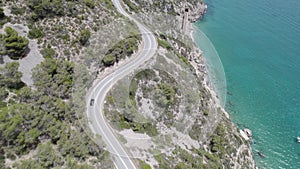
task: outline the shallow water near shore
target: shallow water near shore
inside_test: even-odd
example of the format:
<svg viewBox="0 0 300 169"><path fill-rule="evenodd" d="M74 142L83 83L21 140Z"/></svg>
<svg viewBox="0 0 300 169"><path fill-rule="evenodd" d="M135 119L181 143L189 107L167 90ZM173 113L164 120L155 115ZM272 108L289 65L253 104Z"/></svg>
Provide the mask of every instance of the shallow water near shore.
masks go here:
<svg viewBox="0 0 300 169"><path fill-rule="evenodd" d="M296 169L300 168L300 143L296 143L296 137L300 135L300 1L296 0L281 1L277 0L266 0L262 1L256 0L251 0L239 1L235 0L223 1L207 0L208 10L202 21L195 24L211 41L219 55L225 71L227 84L226 109L230 114L233 121L242 128L246 127L251 129L254 135L253 152L257 164L259 168L287 168ZM195 32L194 36L195 40L203 51L209 50L202 43L206 43ZM262 151L266 158L259 158L258 151ZM209 52L205 52L205 56L209 61Z"/></svg>

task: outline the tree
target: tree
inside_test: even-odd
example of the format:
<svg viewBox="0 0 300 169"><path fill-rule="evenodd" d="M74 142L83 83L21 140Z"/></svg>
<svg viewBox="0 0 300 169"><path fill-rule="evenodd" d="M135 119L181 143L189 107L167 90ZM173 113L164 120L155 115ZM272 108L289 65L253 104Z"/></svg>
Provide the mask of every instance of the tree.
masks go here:
<svg viewBox="0 0 300 169"><path fill-rule="evenodd" d="M20 36L18 36L18 32L14 30L14 29L10 27L6 27L5 30L6 35L2 35L2 39L4 43L5 50L4 54L8 54L11 59L19 59L25 56L26 52L28 49L29 40L27 38Z"/></svg>
<svg viewBox="0 0 300 169"><path fill-rule="evenodd" d="M17 62L10 62L5 64L4 68L0 68L0 86L4 86L10 88L19 88L23 86L23 82L21 81L22 73L18 71L19 65L19 63Z"/></svg>
<svg viewBox="0 0 300 169"><path fill-rule="evenodd" d="M8 94L9 94L7 90L5 88L1 87L0 88L0 101L5 99L6 97L7 99Z"/></svg>
<svg viewBox="0 0 300 169"><path fill-rule="evenodd" d="M28 33L28 37L32 39L36 39L44 36L44 33L42 32L43 31L37 28L32 28Z"/></svg>
<svg viewBox="0 0 300 169"><path fill-rule="evenodd" d="M81 44L81 45L85 45L88 41L91 36L91 34L89 30L87 29L85 29L81 31L79 36L79 40Z"/></svg>
<svg viewBox="0 0 300 169"><path fill-rule="evenodd" d="M5 16L3 8L0 8L0 19L5 19Z"/></svg>
<svg viewBox="0 0 300 169"><path fill-rule="evenodd" d="M94 0L84 0L84 2L88 7L93 8L95 7L95 3Z"/></svg>
<svg viewBox="0 0 300 169"><path fill-rule="evenodd" d="M30 87L24 86L26 87L21 88L18 93L19 102L27 103L31 103L35 101L33 101L34 93L31 89Z"/></svg>
<svg viewBox="0 0 300 169"><path fill-rule="evenodd" d="M56 54L55 50L50 47L46 47L48 48L44 48L40 51L44 58L53 58Z"/></svg>
<svg viewBox="0 0 300 169"><path fill-rule="evenodd" d="M111 54L107 55L103 58L103 60L102 61L105 66L109 66L113 65L116 61L116 57Z"/></svg>
<svg viewBox="0 0 300 169"><path fill-rule="evenodd" d="M32 17L33 20L40 19L42 19L46 17L62 16L65 14L64 7L62 1L63 0L42 0L44 1L38 0L28 0L27 6L34 12L34 15Z"/></svg>
<svg viewBox="0 0 300 169"><path fill-rule="evenodd" d="M55 155L57 154L53 148L52 147L49 141L45 144L41 144L38 146L37 157L38 162L45 168L51 168L57 166L61 166L62 164L62 162L59 156Z"/></svg>
<svg viewBox="0 0 300 169"><path fill-rule="evenodd" d="M72 110L70 105L74 104L72 99L66 100L70 94L73 81L73 76L74 66L72 62L62 60L46 59L33 70L33 74L36 90L30 88L25 86L17 90L9 90L18 94L13 98L15 103L11 103L4 107L0 105L0 169L4 164L4 160L9 158L13 160L17 156L28 154L30 150L36 150L31 159L18 160L12 164L15 168L27 169L32 168L40 169L45 168L67 168L82 169L95 168L86 161L92 157L94 162L106 166L111 162L108 156L103 149L102 149L90 139L83 129L78 127L78 117L70 113L83 112L73 105ZM6 64L0 71L1 92L9 91L5 87L8 77L12 78L16 76L19 64L16 62ZM76 71L77 87L82 90L79 90L82 102L84 98L86 86L90 78L89 74L85 67L81 65ZM51 140L45 144L40 140ZM17 75L16 79L20 79L21 75Z"/></svg>
<svg viewBox="0 0 300 169"><path fill-rule="evenodd" d="M127 38L122 40L122 41L117 42L112 48L108 50L103 59L102 62L106 67L113 65L115 62L119 62L120 60L125 58L128 56L132 55L138 48L138 43L141 39L141 36L135 35L133 36L127 37Z"/></svg>
<svg viewBox="0 0 300 169"><path fill-rule="evenodd" d="M41 111L29 104L25 104L19 103L21 104L14 104L9 107L6 111L0 111L0 137L2 142L2 146L6 146L13 151L12 154L16 153L18 155L26 153L30 149L32 149L36 147L39 141L39 137L42 135L46 128L41 127L41 117L44 115Z"/></svg>
<svg viewBox="0 0 300 169"><path fill-rule="evenodd" d="M6 123L1 123L0 129L1 133L1 139L3 139L3 142L8 143L8 145L15 145L17 141L18 142L19 134L23 131L22 128L22 124L24 121L25 120L21 118L19 114L17 114L12 117L6 117ZM8 116L8 112L6 115Z"/></svg>
<svg viewBox="0 0 300 169"><path fill-rule="evenodd" d="M50 59L46 58L43 62L38 65L32 70L32 74L33 80L35 85L39 91L44 93L45 95L57 97L61 98L66 99L70 98L72 92L71 92L73 81L73 74L74 64L70 62L66 61Z"/></svg>

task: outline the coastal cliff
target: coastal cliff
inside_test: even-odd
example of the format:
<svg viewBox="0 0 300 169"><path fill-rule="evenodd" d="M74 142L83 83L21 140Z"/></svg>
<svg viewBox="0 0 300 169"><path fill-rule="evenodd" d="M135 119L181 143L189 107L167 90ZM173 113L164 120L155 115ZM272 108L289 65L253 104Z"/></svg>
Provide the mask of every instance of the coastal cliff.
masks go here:
<svg viewBox="0 0 300 169"><path fill-rule="evenodd" d="M160 46L157 57L148 63L153 66L146 66L142 69L158 69L152 65L172 63L177 62L178 58L187 65L181 67L190 69L190 73L195 75L199 80L194 81L198 86L200 91L197 91L200 97L196 107L191 106L190 108L198 109L190 114L184 114L181 109L175 107L170 111L174 114L182 114L172 118L171 126L177 129L175 133L184 135L185 138L183 142L172 138L169 146L175 146L177 150L171 155L167 153L162 154L155 158L145 157L140 158L147 162L154 168L163 168L167 164L176 168L184 164L192 168L196 166L200 168L255 168L255 164L252 153L250 143L242 137L238 129L230 119L228 113L221 107L216 93L210 87L204 56L202 51L194 44L191 36L192 28L191 23L200 20L206 9L206 5L202 2L197 0L191 1L142 1L125 1L124 2L126 9L139 20L151 28L156 34ZM182 77L174 75L180 71L173 68L169 68L169 70L163 69L178 82ZM163 125L153 125L157 127L159 132L170 132ZM181 123L186 124L184 131L180 130L176 123ZM185 161L181 155L185 153L189 154L190 160ZM194 164L191 159L204 161L203 164L199 165ZM138 99L133 101L143 107L145 103ZM146 85L147 78L137 83L141 86ZM108 111L112 111L117 108L108 104ZM178 96L184 98L183 92L188 92L182 89ZM145 93L144 89L138 87L136 90ZM175 102L180 103L183 108L183 99ZM142 98L142 95L137 94L136 98ZM180 84L176 84L178 90L180 90ZM177 63L172 67L180 67ZM185 87L190 87L186 82ZM109 97L114 97L113 92ZM164 123L167 121L161 121L158 123ZM185 80L192 80L185 77ZM198 99L187 95L193 99ZM145 110L152 111L150 108ZM162 60L170 60L166 62ZM160 76L156 78L164 78ZM184 116L184 119L179 117ZM159 159L164 157L164 160ZM189 89L193 91L192 87Z"/></svg>

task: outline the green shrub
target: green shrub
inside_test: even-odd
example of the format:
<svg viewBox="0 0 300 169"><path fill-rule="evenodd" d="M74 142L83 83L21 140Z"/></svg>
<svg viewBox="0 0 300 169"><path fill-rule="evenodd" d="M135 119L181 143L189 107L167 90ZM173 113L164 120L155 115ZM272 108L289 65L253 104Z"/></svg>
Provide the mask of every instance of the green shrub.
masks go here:
<svg viewBox="0 0 300 169"><path fill-rule="evenodd" d="M209 115L210 111L207 109L204 110L204 115L207 116Z"/></svg>
<svg viewBox="0 0 300 169"><path fill-rule="evenodd" d="M44 33L42 32L43 31L37 28L33 28L29 31L28 36L29 38L34 39L39 38L44 36Z"/></svg>
<svg viewBox="0 0 300 169"><path fill-rule="evenodd" d="M162 83L158 85L159 89L162 90L168 101L169 102L171 102L172 101L174 97L176 92L175 91L171 85L167 83Z"/></svg>
<svg viewBox="0 0 300 169"><path fill-rule="evenodd" d="M104 0L104 2L108 9L113 9L114 8L113 4L111 0Z"/></svg>
<svg viewBox="0 0 300 169"><path fill-rule="evenodd" d="M141 160L139 160L140 168L143 169L151 169L151 166L145 162Z"/></svg>
<svg viewBox="0 0 300 169"><path fill-rule="evenodd" d="M110 54L111 55L106 55L103 59L102 61L105 66L109 66L113 65L116 61L116 57Z"/></svg>
<svg viewBox="0 0 300 169"><path fill-rule="evenodd" d="M25 7L20 8L16 7L12 7L11 9L11 13L15 15L23 15L24 14L26 9L25 8Z"/></svg>
<svg viewBox="0 0 300 169"><path fill-rule="evenodd" d="M37 0L27 0L27 4L30 9L35 13L33 15L32 13L31 19L35 20L40 19L42 19L46 17L62 16L65 14L64 7L62 1L63 0L45 0L41 1Z"/></svg>
<svg viewBox="0 0 300 169"><path fill-rule="evenodd" d="M93 8L95 7L95 3L94 0L84 0L84 2L88 7Z"/></svg>
<svg viewBox="0 0 300 169"><path fill-rule="evenodd" d="M5 54L10 55L8 56L12 59L19 59L25 56L26 52L28 48L29 41L27 38L20 36L18 36L18 32L14 30L14 29L10 27L6 27L5 29L5 33L7 34L2 35L2 41L4 42L5 50Z"/></svg>
<svg viewBox="0 0 300 169"><path fill-rule="evenodd" d="M133 36L127 37L127 38L121 41L120 41L110 49L108 51L106 54L106 55L102 61L103 62L105 66L110 66L124 58L133 54L138 48L138 43L141 39L141 36L135 35Z"/></svg>
<svg viewBox="0 0 300 169"><path fill-rule="evenodd" d="M158 39L158 45L168 50L172 49L172 48L168 42L164 40L160 39Z"/></svg>
<svg viewBox="0 0 300 169"><path fill-rule="evenodd" d="M87 29L83 29L80 33L79 38L79 42L82 44L80 45L85 45L88 41L91 36L91 32Z"/></svg>
<svg viewBox="0 0 300 169"><path fill-rule="evenodd" d="M20 65L18 62L9 62L4 65L5 66L0 68L0 86L1 86L13 89L18 89L24 86L23 82L21 80L22 74L18 69ZM4 94L5 96L5 93Z"/></svg>
<svg viewBox="0 0 300 169"><path fill-rule="evenodd" d="M53 58L56 54L55 50L54 50L51 48L44 48L41 50L41 54L42 54L44 58Z"/></svg>
<svg viewBox="0 0 300 169"><path fill-rule="evenodd" d="M8 94L9 94L7 90L5 88L1 87L0 88L0 100L5 100L3 99L7 98Z"/></svg>

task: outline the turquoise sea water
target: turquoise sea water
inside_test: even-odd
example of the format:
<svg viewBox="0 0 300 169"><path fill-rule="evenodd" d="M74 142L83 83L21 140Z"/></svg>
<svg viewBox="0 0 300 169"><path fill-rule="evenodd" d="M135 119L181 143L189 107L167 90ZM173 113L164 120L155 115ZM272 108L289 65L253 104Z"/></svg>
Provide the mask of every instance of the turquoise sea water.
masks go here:
<svg viewBox="0 0 300 169"><path fill-rule="evenodd" d="M242 128L246 127L251 129L254 135L253 152L255 156L255 160L259 168L287 168L300 169L300 143L296 143L296 137L300 135L300 0L288 0L284 1L274 0L245 0L241 1L235 0L206 0L208 7L207 13L201 22L195 24L210 40L219 55L225 71L227 87L226 108L231 115L232 120ZM209 55L211 49L206 48L208 41L195 32L194 38L204 52ZM266 158L260 158L257 154L258 151L262 151ZM206 56L208 60L210 56Z"/></svg>

